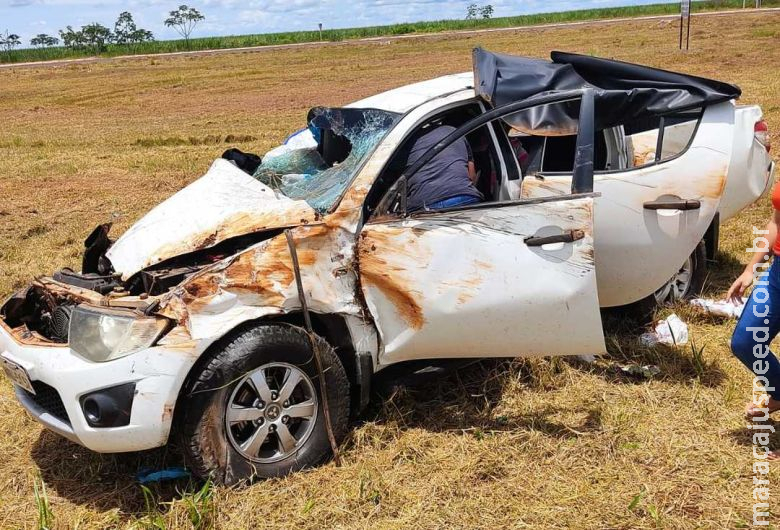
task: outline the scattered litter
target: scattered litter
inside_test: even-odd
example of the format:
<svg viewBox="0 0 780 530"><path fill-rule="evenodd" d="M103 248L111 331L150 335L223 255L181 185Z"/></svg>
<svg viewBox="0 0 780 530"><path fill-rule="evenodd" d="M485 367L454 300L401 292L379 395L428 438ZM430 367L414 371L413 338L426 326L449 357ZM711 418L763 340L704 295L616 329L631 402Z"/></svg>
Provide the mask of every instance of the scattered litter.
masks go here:
<svg viewBox="0 0 780 530"><path fill-rule="evenodd" d="M653 332L643 333L640 337L640 343L645 346L653 346L659 343L670 345L682 345L688 343L688 327L675 313L665 319L658 322Z"/></svg>
<svg viewBox="0 0 780 530"><path fill-rule="evenodd" d="M621 371L629 375L636 376L640 376L648 379L654 377L660 373L660 368L655 365L649 365L629 364L627 365L617 365L620 367Z"/></svg>
<svg viewBox="0 0 780 530"><path fill-rule="evenodd" d="M713 315L730 318L739 318L744 308L744 302L737 304L730 301L722 300L715 300L698 298L690 301L691 305L701 308L706 312Z"/></svg>
<svg viewBox="0 0 780 530"><path fill-rule="evenodd" d="M190 477L190 472L184 468L179 467L177 468L170 468L162 470L154 471L148 468L142 470L135 476L140 484L144 484Z"/></svg>

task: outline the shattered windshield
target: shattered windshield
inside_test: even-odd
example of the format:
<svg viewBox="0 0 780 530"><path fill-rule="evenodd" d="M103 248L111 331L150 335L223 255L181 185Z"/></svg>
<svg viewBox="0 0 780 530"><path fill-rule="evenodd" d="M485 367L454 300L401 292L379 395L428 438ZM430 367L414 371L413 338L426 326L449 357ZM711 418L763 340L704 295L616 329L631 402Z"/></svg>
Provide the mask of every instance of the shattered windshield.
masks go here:
<svg viewBox="0 0 780 530"><path fill-rule="evenodd" d="M331 108L316 107L308 113L308 127L289 136L284 144L268 152L253 176L260 181L290 198L304 200L318 212L323 213L331 209L350 183L364 160L396 122L401 115L375 109Z"/></svg>

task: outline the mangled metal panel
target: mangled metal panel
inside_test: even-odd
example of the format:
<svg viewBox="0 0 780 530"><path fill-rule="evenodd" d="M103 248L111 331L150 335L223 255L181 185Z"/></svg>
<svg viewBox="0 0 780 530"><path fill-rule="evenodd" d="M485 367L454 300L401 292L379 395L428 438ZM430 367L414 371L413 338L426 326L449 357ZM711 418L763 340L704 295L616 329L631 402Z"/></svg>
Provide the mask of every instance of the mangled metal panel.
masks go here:
<svg viewBox="0 0 780 530"><path fill-rule="evenodd" d="M539 203L497 205L493 207L419 215L409 218L368 224L364 227L359 243L359 264L363 294L379 328L384 348L379 360L385 364L416 358L560 355L604 351L593 257L592 196ZM527 237L560 234L578 230L582 237L573 243L533 247L523 244Z"/></svg>
<svg viewBox="0 0 780 530"><path fill-rule="evenodd" d="M278 235L203 269L162 298L160 313L174 319L187 329L193 339L218 336L235 327L238 323L270 315L300 310L291 256L285 236ZM351 266L352 244L339 230L319 223L292 229L301 269L301 275L310 309L314 312L348 314L360 314L360 307L355 297L355 276Z"/></svg>
<svg viewBox="0 0 780 530"><path fill-rule="evenodd" d="M319 215L304 201L291 199L280 194L248 175L226 160L218 158L205 175L154 208L121 236L106 254L124 281L142 269L176 256L211 247L229 238L270 229L305 224L315 221Z"/></svg>

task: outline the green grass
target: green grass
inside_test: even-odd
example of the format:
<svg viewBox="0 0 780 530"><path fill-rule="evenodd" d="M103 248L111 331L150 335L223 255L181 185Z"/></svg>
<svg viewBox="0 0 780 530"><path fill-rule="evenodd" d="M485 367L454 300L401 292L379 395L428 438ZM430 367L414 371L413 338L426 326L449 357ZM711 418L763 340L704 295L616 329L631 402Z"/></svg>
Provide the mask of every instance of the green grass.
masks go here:
<svg viewBox="0 0 780 530"><path fill-rule="evenodd" d="M37 526L38 530L48 530L53 527L54 517L53 513L51 510L49 500L44 481L40 477L34 480L34 499L38 515Z"/></svg>
<svg viewBox="0 0 780 530"><path fill-rule="evenodd" d="M184 40L164 40L135 45L108 45L106 50L97 55L92 49L74 50L58 47L42 49L27 48L0 54L0 63L13 63L87 57L98 55L106 57L125 55L166 53L193 50L206 50L316 42L320 41L337 42L353 39L427 33L435 33L444 31L512 27L591 20L679 13L679 3L674 2L654 4L579 10L471 20L440 20L367 27L323 30L321 37L319 31L306 31L197 38L191 39L189 49ZM700 0L693 2L692 11L697 12L741 8L742 0ZM763 7L780 7L780 0L764 0Z"/></svg>
<svg viewBox="0 0 780 530"><path fill-rule="evenodd" d="M145 508L143 515L134 527L139 530L166 530L168 526L166 519L166 511L160 508L166 504L169 511L175 511L181 507L186 515L183 520L188 522L193 530L211 530L215 528L216 508L213 502L213 485L209 479L199 486L191 483L183 490L175 490L179 498L164 502L149 488L143 485L140 486L143 495Z"/></svg>

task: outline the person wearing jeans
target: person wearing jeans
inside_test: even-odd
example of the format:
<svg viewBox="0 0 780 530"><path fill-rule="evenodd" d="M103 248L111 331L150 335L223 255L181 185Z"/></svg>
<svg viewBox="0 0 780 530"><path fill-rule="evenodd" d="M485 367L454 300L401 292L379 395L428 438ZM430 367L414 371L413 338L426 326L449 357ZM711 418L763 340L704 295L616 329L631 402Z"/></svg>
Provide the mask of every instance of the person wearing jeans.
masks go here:
<svg viewBox="0 0 780 530"><path fill-rule="evenodd" d="M441 201L439 201L426 205L426 209L432 210L456 207L457 206L464 206L481 202L479 198L468 195L458 195Z"/></svg>
<svg viewBox="0 0 780 530"><path fill-rule="evenodd" d="M754 241L753 247L754 253L752 258L741 275L736 279L728 291L727 298L736 303L741 302L743 293L753 283L753 288L732 336L731 347L733 353L756 377L763 384L766 394L760 401L753 400L746 406L746 417L751 418L760 418L765 416L765 408L771 413L780 410L780 361L768 347L780 330L780 263L776 256L780 255L780 239L777 235L780 218L780 185L775 185L772 194L773 214L765 229L760 232ZM772 452L770 458L775 459L780 458L779 454Z"/></svg>

